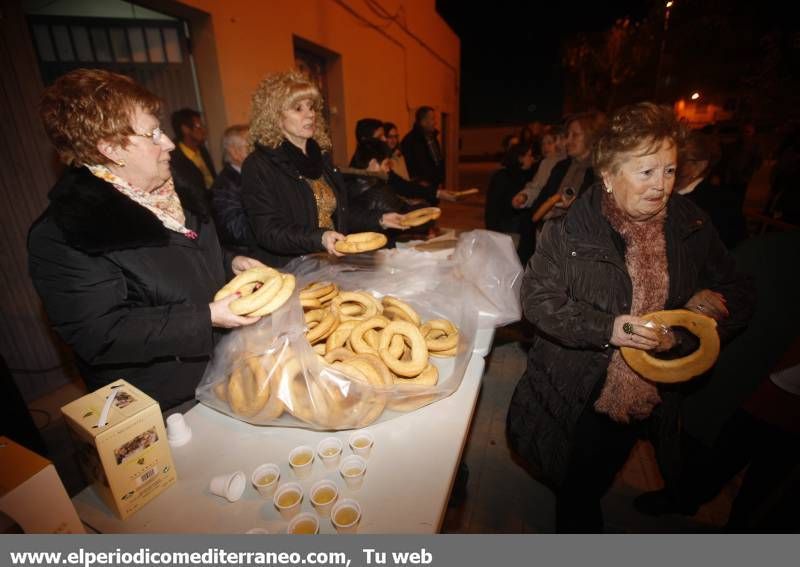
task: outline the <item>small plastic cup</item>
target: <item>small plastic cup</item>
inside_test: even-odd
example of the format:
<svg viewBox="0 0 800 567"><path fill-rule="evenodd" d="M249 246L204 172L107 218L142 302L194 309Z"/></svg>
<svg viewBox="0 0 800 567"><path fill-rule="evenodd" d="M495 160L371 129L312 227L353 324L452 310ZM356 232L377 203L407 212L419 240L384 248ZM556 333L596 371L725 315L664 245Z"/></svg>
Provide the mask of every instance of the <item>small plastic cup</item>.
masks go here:
<svg viewBox="0 0 800 567"><path fill-rule="evenodd" d="M358 489L362 485L367 466L366 462L362 457L355 455L351 455L342 460L339 470L349 489Z"/></svg>
<svg viewBox="0 0 800 567"><path fill-rule="evenodd" d="M320 480L311 487L310 494L310 501L321 517L329 517L332 508L339 496L339 491L337 485L333 482L329 480Z"/></svg>
<svg viewBox="0 0 800 567"><path fill-rule="evenodd" d="M266 535L270 533L267 529L258 527L254 527L256 528L252 528L245 532L245 534L256 535Z"/></svg>
<svg viewBox="0 0 800 567"><path fill-rule="evenodd" d="M214 494L225 498L230 502L234 502L241 498L246 485L246 479L245 475L241 470L236 472L220 475L213 478L210 483L210 491Z"/></svg>
<svg viewBox="0 0 800 567"><path fill-rule="evenodd" d="M261 495L268 497L273 495L280 479L280 469L275 463L267 463L256 468L251 477L251 481L254 486Z"/></svg>
<svg viewBox="0 0 800 567"><path fill-rule="evenodd" d="M300 484L295 482L290 482L279 486L273 497L273 501L275 506L279 511L283 518L289 520L299 513L303 497L303 490Z"/></svg>
<svg viewBox="0 0 800 567"><path fill-rule="evenodd" d="M317 453L327 469L335 469L340 459L343 448L343 444L341 440L335 437L329 437L322 440L317 446Z"/></svg>
<svg viewBox="0 0 800 567"><path fill-rule="evenodd" d="M294 535L314 535L318 533L319 529L319 518L314 514L309 512L305 512L297 515L289 522L286 533Z"/></svg>
<svg viewBox="0 0 800 567"><path fill-rule="evenodd" d="M289 453L289 463L298 479L308 478L312 471L312 467L314 459L314 449L309 446L298 446Z"/></svg>
<svg viewBox="0 0 800 567"><path fill-rule="evenodd" d="M353 533L357 532L362 513L359 503L353 499L343 499L334 506L331 513L331 521L338 533Z"/></svg>
<svg viewBox="0 0 800 567"><path fill-rule="evenodd" d="M166 421L167 433L167 437L169 445L174 448L182 446L188 443L192 438L192 431L185 420L183 414L176 413L169 416Z"/></svg>
<svg viewBox="0 0 800 567"><path fill-rule="evenodd" d="M372 434L366 431L361 431L352 434L349 439L349 445L354 454L364 458L368 458L374 443L374 438Z"/></svg>

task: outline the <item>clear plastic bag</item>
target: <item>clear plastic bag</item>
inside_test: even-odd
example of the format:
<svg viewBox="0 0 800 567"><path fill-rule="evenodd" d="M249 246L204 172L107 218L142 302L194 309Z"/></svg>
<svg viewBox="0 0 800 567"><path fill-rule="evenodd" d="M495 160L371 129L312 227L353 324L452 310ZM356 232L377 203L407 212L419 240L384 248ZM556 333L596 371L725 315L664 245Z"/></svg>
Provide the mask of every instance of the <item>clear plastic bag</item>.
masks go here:
<svg viewBox="0 0 800 567"><path fill-rule="evenodd" d="M521 266L505 265L501 260L511 256L499 253L503 236L485 231L476 231L462 235L452 260L428 259L424 253L407 251L399 254L392 250L337 259L326 255L314 255L296 259L283 270L297 276L296 291L285 305L254 325L234 330L219 343L196 393L201 402L237 419L260 425L296 426L317 429L346 429L363 427L377 421L384 421L447 397L458 389L472 355L479 317L487 316L497 321L507 322L520 312L518 294ZM438 373L438 380L434 386L418 385L403 379L394 380L389 376L380 381L368 373L369 356L360 357L359 364L346 360L329 364L316 353L305 337L306 327L298 293L308 284L321 281L336 283L342 291L367 290L378 300L387 294L405 301L425 320L446 319L455 324L459 331L455 357L446 358L429 357L429 361ZM492 275L485 274L492 267L498 271ZM483 264L483 273L476 267Z"/></svg>

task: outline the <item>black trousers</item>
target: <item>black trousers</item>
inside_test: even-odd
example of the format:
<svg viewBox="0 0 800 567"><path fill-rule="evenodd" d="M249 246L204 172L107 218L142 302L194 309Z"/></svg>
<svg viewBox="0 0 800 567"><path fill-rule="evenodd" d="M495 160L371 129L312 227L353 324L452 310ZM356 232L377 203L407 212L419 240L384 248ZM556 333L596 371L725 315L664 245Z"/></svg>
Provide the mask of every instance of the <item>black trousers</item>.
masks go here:
<svg viewBox="0 0 800 567"><path fill-rule="evenodd" d="M743 469L747 467L740 489L734 501L726 530L734 532L752 532L759 531L776 532L795 531L800 525L796 512L797 501L800 496L800 486L787 484L792 477L792 472L800 461L800 437L760 420L746 411L739 408L726 423L712 448L708 448L689 436L684 436L682 443L685 458L683 471L676 487L668 486L673 498L683 506L693 508L712 500L728 482Z"/></svg>
<svg viewBox="0 0 800 567"><path fill-rule="evenodd" d="M602 533L604 525L601 504L601 499L610 487L617 473L625 463L634 445L644 430L643 422L625 425L614 422L607 416L595 411L593 405L600 393L603 381L601 380L578 421L574 435L564 483L556 494L556 531L560 533Z"/></svg>

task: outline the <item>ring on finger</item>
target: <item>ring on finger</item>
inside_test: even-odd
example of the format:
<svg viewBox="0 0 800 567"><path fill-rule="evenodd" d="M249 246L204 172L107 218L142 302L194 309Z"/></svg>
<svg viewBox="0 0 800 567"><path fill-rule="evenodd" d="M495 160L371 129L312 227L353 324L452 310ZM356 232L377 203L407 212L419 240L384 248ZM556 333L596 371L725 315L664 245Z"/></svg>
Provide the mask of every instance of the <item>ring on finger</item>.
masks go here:
<svg viewBox="0 0 800 567"><path fill-rule="evenodd" d="M633 324L629 322L625 322L623 325L623 332L629 335L633 335L634 331L634 329Z"/></svg>

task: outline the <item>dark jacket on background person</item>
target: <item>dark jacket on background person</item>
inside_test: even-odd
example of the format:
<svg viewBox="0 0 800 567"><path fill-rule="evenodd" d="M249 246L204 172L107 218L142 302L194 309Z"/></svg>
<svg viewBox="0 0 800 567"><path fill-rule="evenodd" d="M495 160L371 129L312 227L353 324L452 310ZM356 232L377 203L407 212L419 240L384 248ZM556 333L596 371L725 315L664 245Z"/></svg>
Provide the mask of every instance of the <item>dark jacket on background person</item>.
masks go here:
<svg viewBox="0 0 800 567"><path fill-rule="evenodd" d="M239 254L248 254L249 246L253 238L242 200L242 174L227 162L215 180L211 192L212 210L219 238L225 248Z"/></svg>
<svg viewBox="0 0 800 567"><path fill-rule="evenodd" d="M374 175L350 173L343 174L348 192L348 198L352 207L374 214L381 215L391 212L405 214L414 208L396 193L386 180ZM388 238L387 248L394 247L396 237L399 231L390 229L384 230L382 229L378 232L383 232Z"/></svg>
<svg viewBox="0 0 800 567"><path fill-rule="evenodd" d="M392 212L406 213L412 209L402 198L401 199L387 181L376 175L359 174L352 171L343 175L348 191L348 198L351 204L363 210L373 211L381 215Z"/></svg>
<svg viewBox="0 0 800 567"><path fill-rule="evenodd" d="M402 152L405 157L411 180L418 182L423 181L437 189L445 180L445 172L442 152L437 138L438 132L429 137L420 126L415 124L411 131L404 137L401 143Z"/></svg>
<svg viewBox="0 0 800 567"><path fill-rule="evenodd" d="M192 193L191 200L196 201L201 200L210 201L202 172L194 164L181 150L176 141L176 147L170 154L170 168L175 186L176 192L180 189L182 193ZM199 152L210 172L213 177L216 177L216 171L214 167L212 159L206 147L202 144L199 148ZM181 198L185 195L178 194Z"/></svg>
<svg viewBox="0 0 800 567"><path fill-rule="evenodd" d="M242 197L254 238L251 250L255 257L271 266L282 267L295 257L326 250L322 244L322 236L327 229L319 227L317 207L313 191L293 161L284 144L276 148L271 148L258 144L244 162L242 168ZM333 219L336 231L343 233L380 230L379 215L358 210L351 212L345 183L339 171L332 165L329 154L325 153L322 157L322 170L324 178L335 194L337 203Z"/></svg>
<svg viewBox="0 0 800 567"><path fill-rule="evenodd" d="M524 274L521 295L525 316L538 330L528 356L527 370L520 380L512 397L507 419L507 431L511 445L535 470L538 478L556 489L561 485L571 450L570 445L577 422L598 381L604 381L614 347L609 346L615 316L630 313L632 286L624 258L624 241L604 217L601 208L601 186L595 185L574 203L566 215L545 225L538 248ZM696 291L706 288L721 292L726 298L730 316L719 323L718 330L723 341L743 329L752 312L753 290L750 279L738 273L733 259L721 242L705 214L683 197L675 195L669 200L664 228L669 276L669 288L665 309L681 309ZM658 388L663 400L651 416L665 446L674 443L678 427L679 399L672 388Z"/></svg>
<svg viewBox="0 0 800 567"><path fill-rule="evenodd" d="M516 209L511 205L512 198L533 178L534 169L523 170L518 167L503 167L494 173L490 181L487 193L484 218L485 222L485 227L489 230L504 232L519 232L521 217L525 215L530 216L530 211L526 209Z"/></svg>
<svg viewBox="0 0 800 567"><path fill-rule="evenodd" d="M224 257L204 203L181 198L186 216L186 226L198 234L197 241L165 228L153 214L83 168L68 169L49 194L50 206L31 228L28 238L29 272L54 331L73 349L81 375L91 391L122 377L160 402L162 410L192 398L214 347L215 338L208 306L217 290L225 284Z"/></svg>
<svg viewBox="0 0 800 567"><path fill-rule="evenodd" d="M399 195L403 198L415 200L419 199L424 201L431 206L435 206L439 204L439 200L437 197L437 187L433 186L424 186L414 182L405 179L398 175L394 171L390 171L388 175L388 182L391 188Z"/></svg>
<svg viewBox="0 0 800 567"><path fill-rule="evenodd" d="M538 196L527 210L529 214L521 215L520 220L520 239L518 249L518 255L522 264L526 265L536 248L536 231L537 227L532 220L532 214L548 199L557 193L569 169L573 158L569 157L558 162L553 168L542 190ZM578 196L585 192L595 181L595 176L592 168L587 168L583 181L577 189L576 194Z"/></svg>
<svg viewBox="0 0 800 567"><path fill-rule="evenodd" d="M709 178L704 178L695 188L692 192L684 196L690 200L706 212L724 244L731 250L747 237L746 224L739 197L726 187L712 184Z"/></svg>

